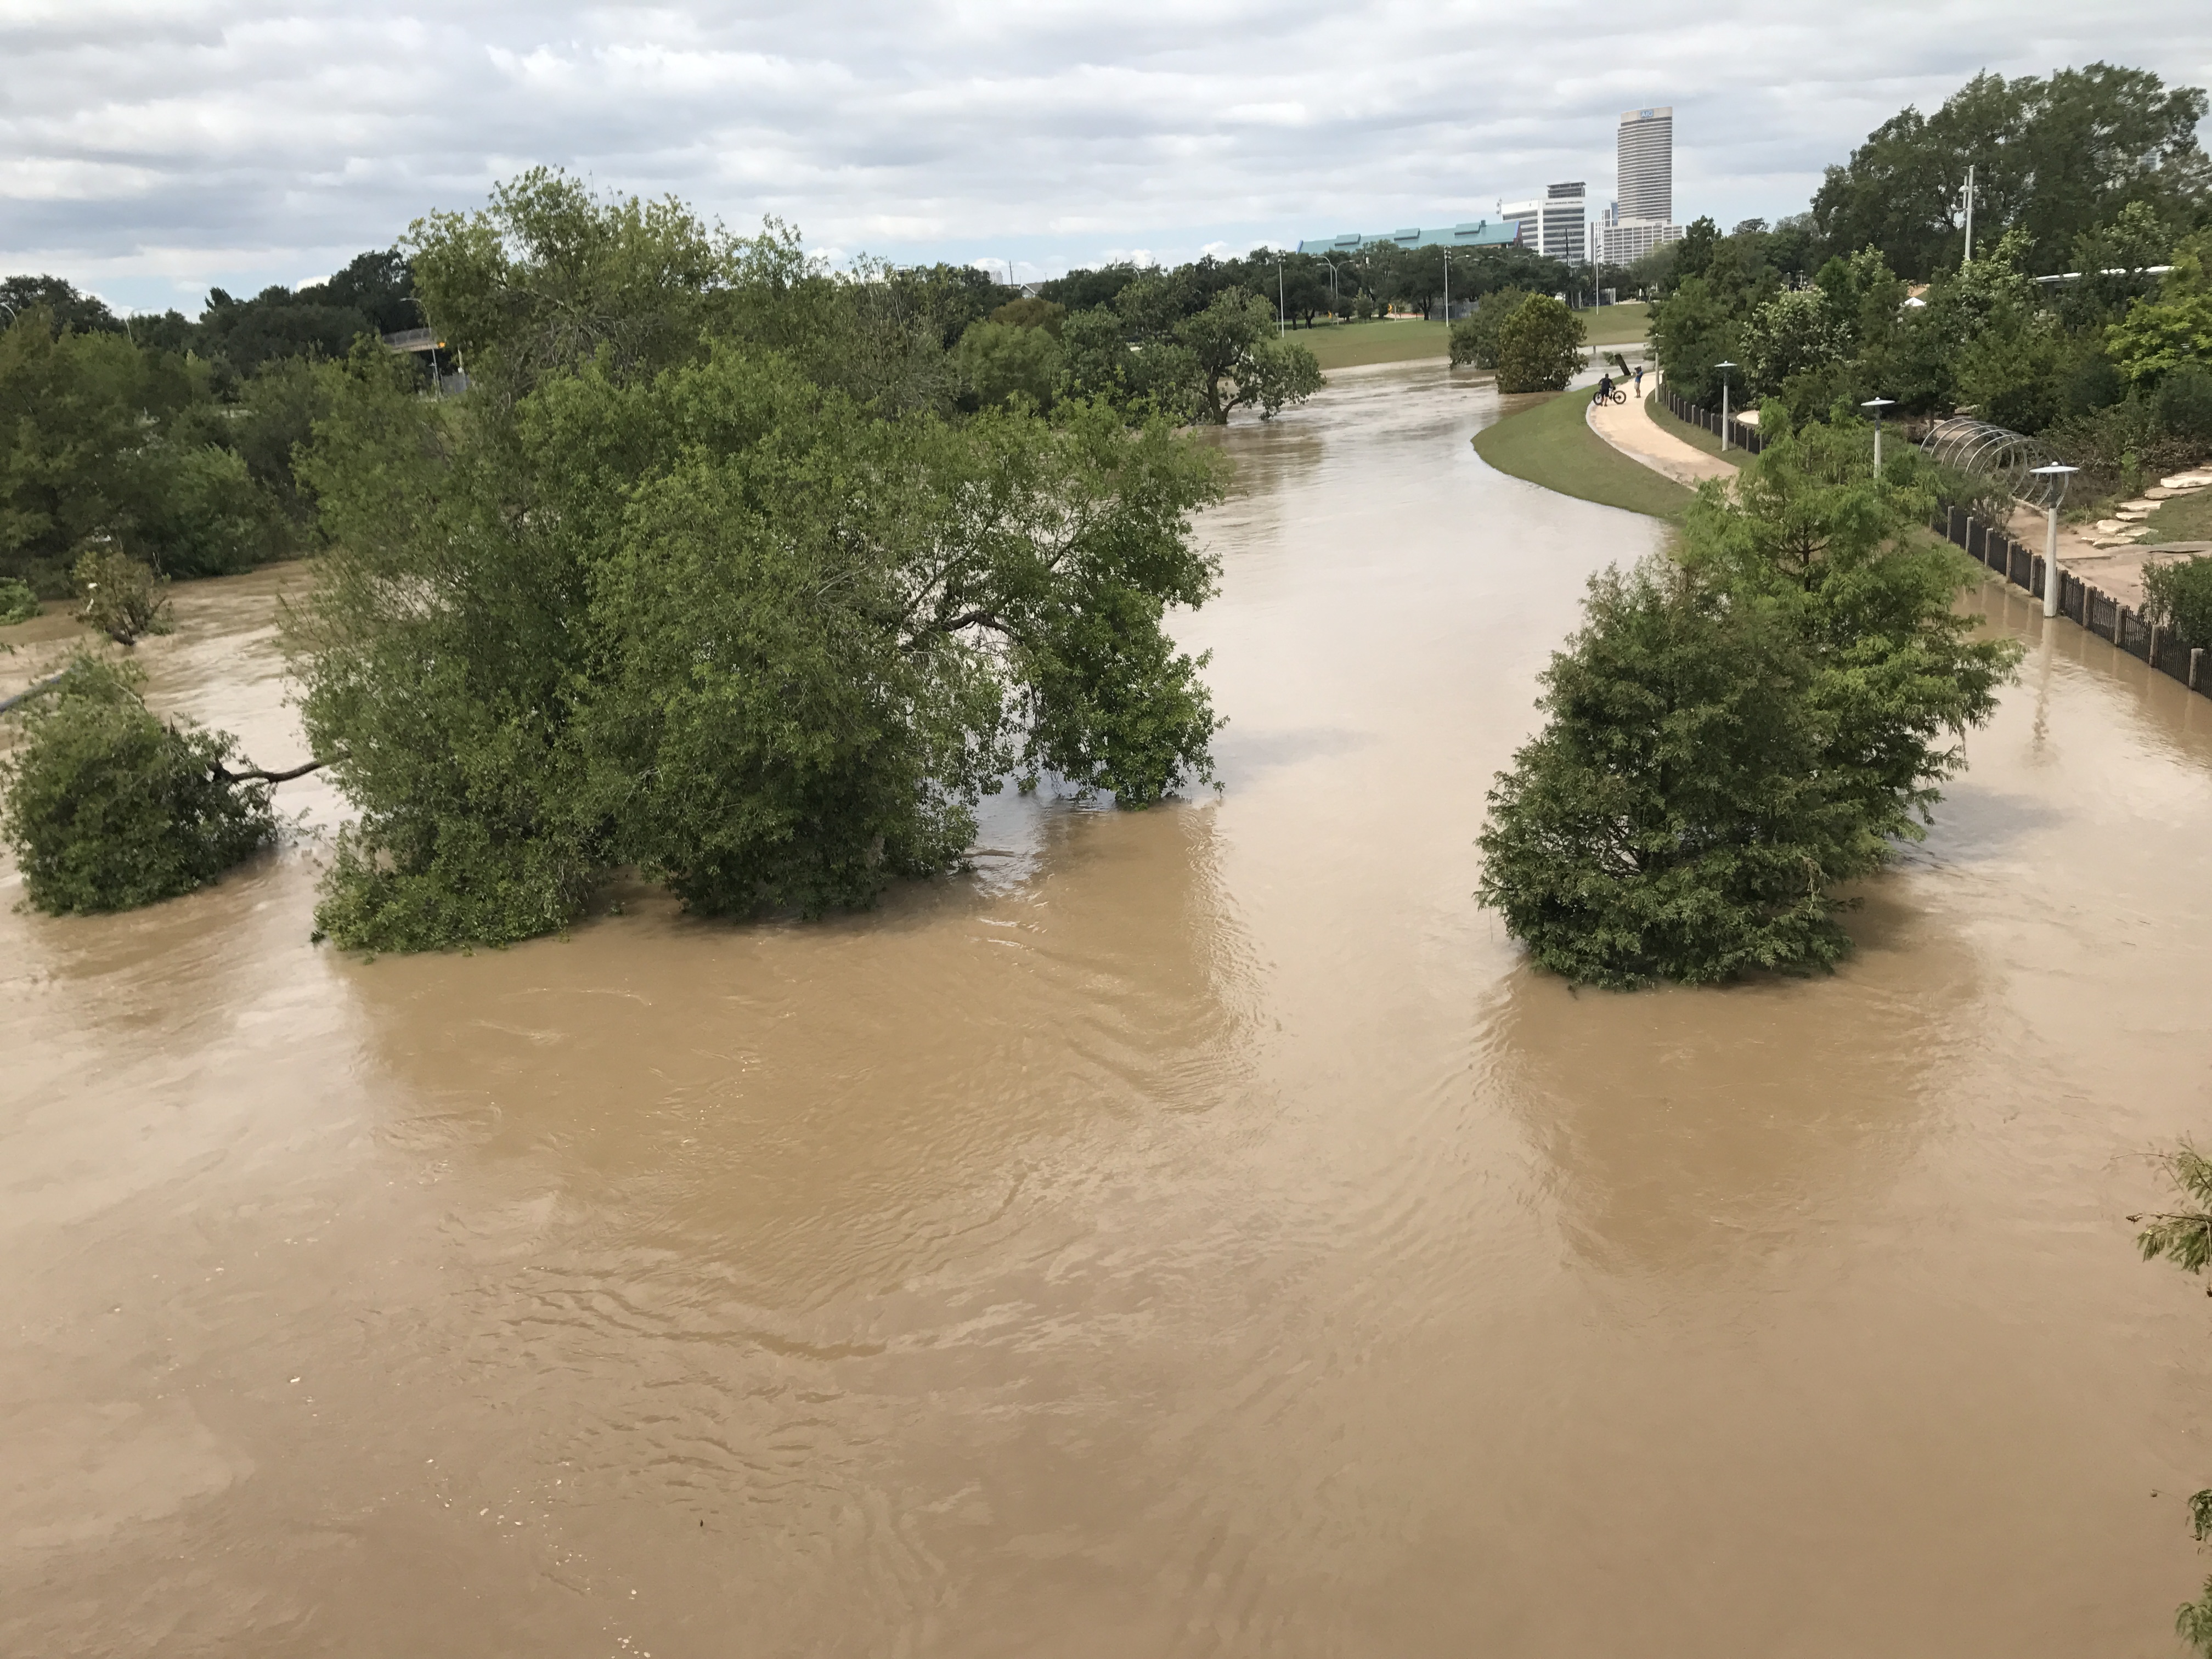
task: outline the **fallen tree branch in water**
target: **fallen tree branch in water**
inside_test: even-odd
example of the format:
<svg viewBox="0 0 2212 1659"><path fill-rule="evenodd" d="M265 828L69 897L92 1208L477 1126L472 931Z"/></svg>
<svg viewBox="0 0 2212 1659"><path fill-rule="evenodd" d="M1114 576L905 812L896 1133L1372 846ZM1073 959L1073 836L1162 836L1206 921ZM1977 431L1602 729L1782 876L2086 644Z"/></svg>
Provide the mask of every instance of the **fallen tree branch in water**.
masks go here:
<svg viewBox="0 0 2212 1659"><path fill-rule="evenodd" d="M331 764L343 756L324 758L316 758L289 769L274 772L255 767L233 771L219 763L214 767L212 776L217 781L228 783L253 781L262 781L275 784L291 780Z"/></svg>
<svg viewBox="0 0 2212 1659"><path fill-rule="evenodd" d="M36 683L19 693L0 700L0 713L4 713L18 705L60 684L65 675L56 675L44 681Z"/></svg>

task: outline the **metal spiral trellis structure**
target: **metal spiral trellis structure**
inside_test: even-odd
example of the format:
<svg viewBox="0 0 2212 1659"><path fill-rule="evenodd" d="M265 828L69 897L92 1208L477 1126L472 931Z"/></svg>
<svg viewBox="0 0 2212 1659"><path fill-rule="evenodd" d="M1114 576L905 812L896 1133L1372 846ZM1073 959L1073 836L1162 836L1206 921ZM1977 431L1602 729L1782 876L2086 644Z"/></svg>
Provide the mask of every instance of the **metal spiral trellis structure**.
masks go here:
<svg viewBox="0 0 2212 1659"><path fill-rule="evenodd" d="M2036 473L2057 459L2038 440L1963 416L1938 421L1923 437L1919 447L1940 465L1978 479L1986 479L2018 502L2038 510L2048 510L2061 505L2065 481L2063 474Z"/></svg>

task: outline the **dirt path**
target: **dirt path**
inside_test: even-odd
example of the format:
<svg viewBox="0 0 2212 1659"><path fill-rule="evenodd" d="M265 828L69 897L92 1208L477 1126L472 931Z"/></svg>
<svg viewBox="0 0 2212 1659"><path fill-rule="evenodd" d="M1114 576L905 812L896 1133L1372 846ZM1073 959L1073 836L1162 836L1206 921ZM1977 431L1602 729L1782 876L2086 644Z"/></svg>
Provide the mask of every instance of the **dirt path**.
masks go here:
<svg viewBox="0 0 2212 1659"><path fill-rule="evenodd" d="M1662 428L1651 420L1643 401L1632 390L1626 404L1590 405L1586 418L1590 428L1618 452L1692 489L1707 478L1733 478L1736 467L1714 455L1709 455ZM1655 370L1645 378L1655 384L1660 377Z"/></svg>

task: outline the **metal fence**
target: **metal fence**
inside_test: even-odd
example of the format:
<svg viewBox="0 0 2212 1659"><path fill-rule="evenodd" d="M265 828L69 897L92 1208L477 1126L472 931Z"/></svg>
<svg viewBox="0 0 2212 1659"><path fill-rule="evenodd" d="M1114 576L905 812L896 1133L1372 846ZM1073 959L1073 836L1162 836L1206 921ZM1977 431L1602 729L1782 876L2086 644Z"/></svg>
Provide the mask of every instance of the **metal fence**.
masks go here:
<svg viewBox="0 0 2212 1659"><path fill-rule="evenodd" d="M2212 668L2204 648L2186 647L2136 611L2061 568L2058 613L2202 695L2212 697ZM2014 586L2041 599L2046 577L2045 559L1998 526L1989 525L1960 507L1952 506L1936 516L1930 527Z"/></svg>
<svg viewBox="0 0 2212 1659"><path fill-rule="evenodd" d="M1717 413L1692 404L1663 386L1660 392L1665 409L1678 419L1718 436L1722 429L1722 417ZM1754 456L1761 453L1765 446L1765 436L1756 427L1744 424L1731 413L1727 422L1729 442Z"/></svg>

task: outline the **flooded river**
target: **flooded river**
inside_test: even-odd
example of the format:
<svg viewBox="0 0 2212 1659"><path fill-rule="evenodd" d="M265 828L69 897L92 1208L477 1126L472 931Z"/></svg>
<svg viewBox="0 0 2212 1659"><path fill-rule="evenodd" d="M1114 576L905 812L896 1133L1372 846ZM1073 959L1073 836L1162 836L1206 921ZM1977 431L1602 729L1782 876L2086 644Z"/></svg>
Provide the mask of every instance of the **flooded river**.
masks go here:
<svg viewBox="0 0 2212 1659"><path fill-rule="evenodd" d="M702 926L638 893L562 939L500 952L361 962L311 945L312 846L158 909L88 922L1 914L0 1652L25 1656L2167 1656L2171 1608L2202 1580L2183 1499L2211 1480L2212 1306L2172 1268L2136 1261L2125 1216L2159 1198L2146 1150L2212 1127L2212 704L1996 588L1978 602L2031 653L1926 843L1868 891L1856 957L1833 979L1729 990L1580 996L1531 974L1472 894L1484 790L1534 722L1533 681L1595 569L1655 545L1651 524L1491 473L1466 442L1497 401L1427 365L1349 374L1304 411L1224 434L1242 482L1204 529L1225 561L1223 598L1182 629L1214 654L1223 793L1144 815L1009 800L988 813L977 872L820 926ZM186 593L180 635L146 647L160 701L243 732L264 765L297 759L262 576ZM310 783L283 796L325 822L336 804Z"/></svg>

